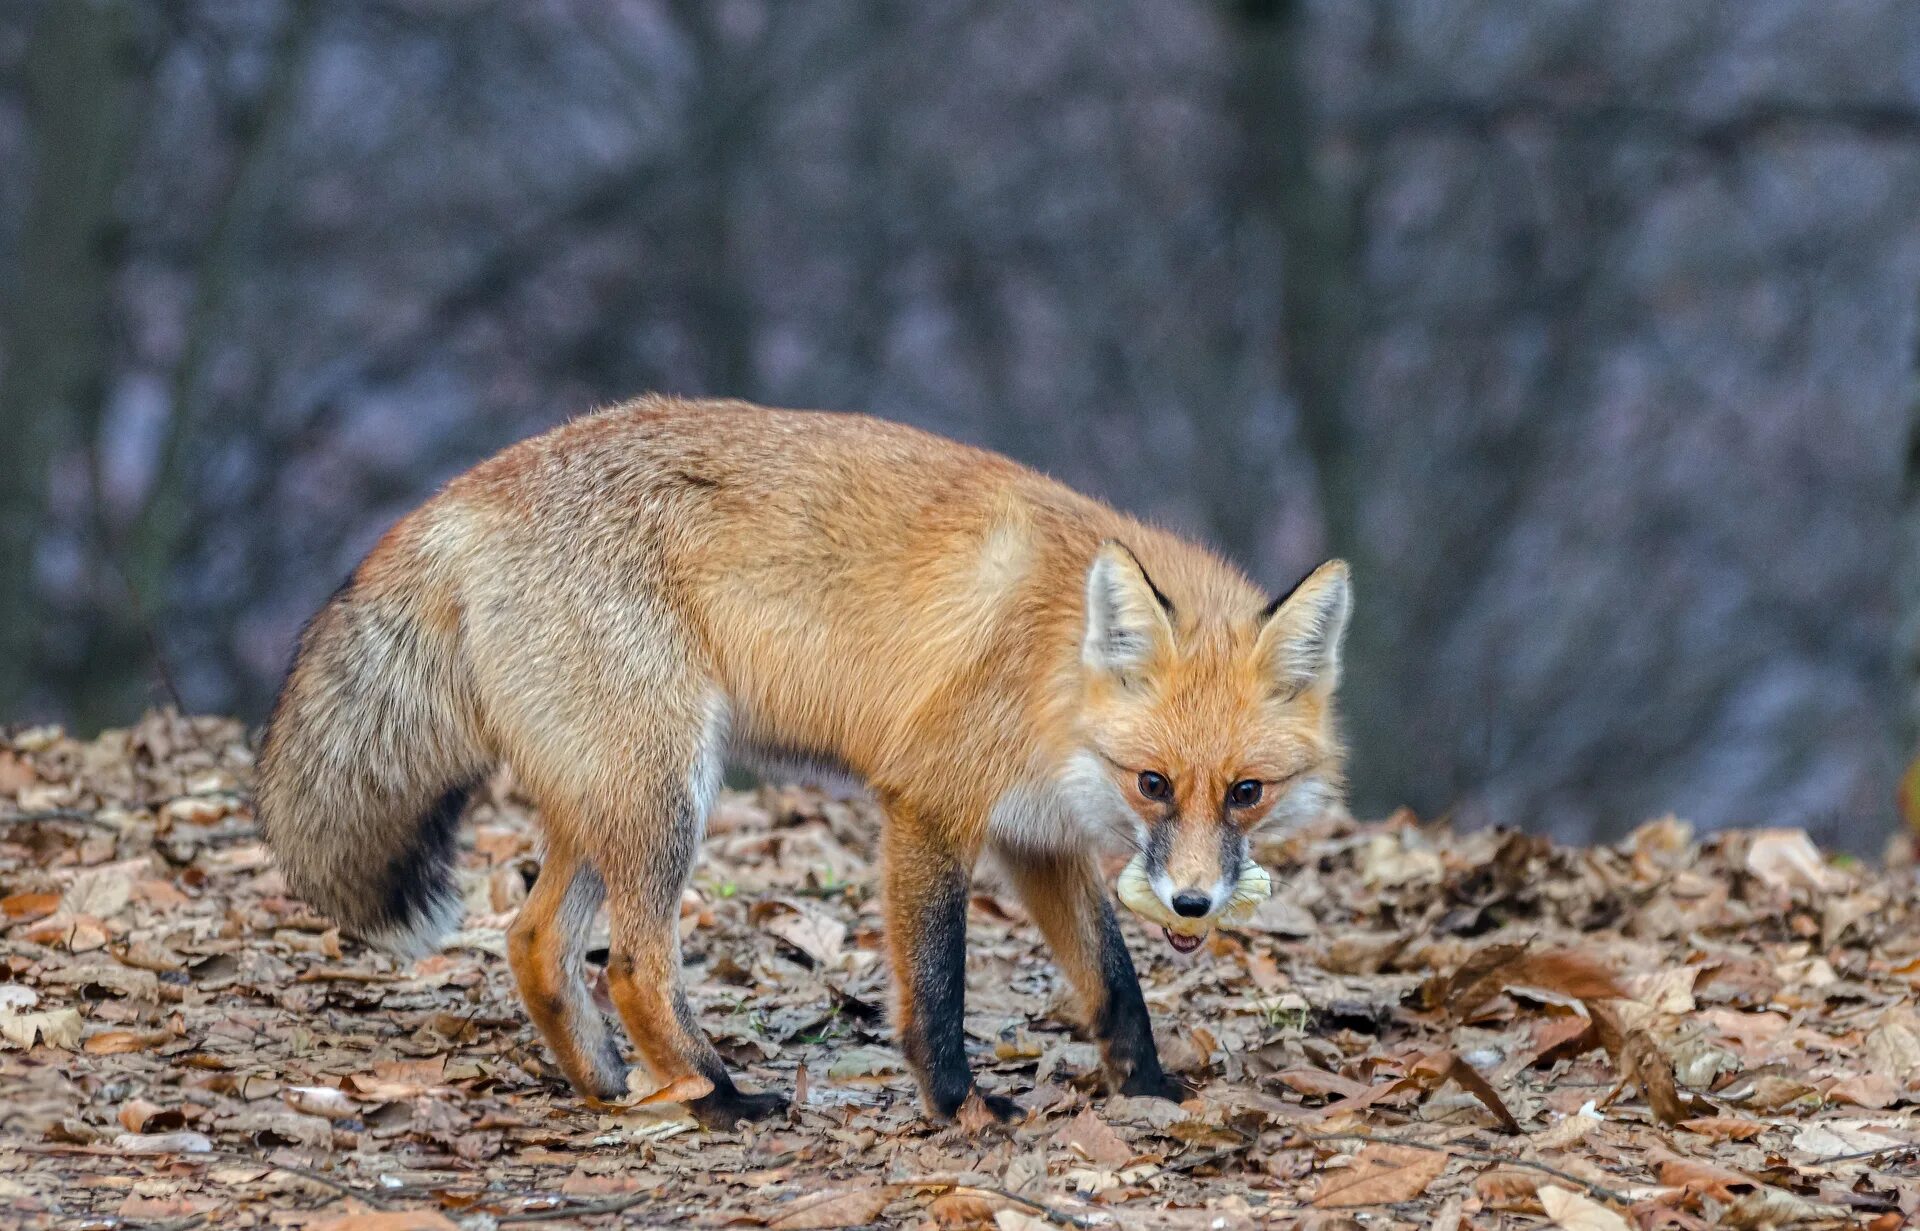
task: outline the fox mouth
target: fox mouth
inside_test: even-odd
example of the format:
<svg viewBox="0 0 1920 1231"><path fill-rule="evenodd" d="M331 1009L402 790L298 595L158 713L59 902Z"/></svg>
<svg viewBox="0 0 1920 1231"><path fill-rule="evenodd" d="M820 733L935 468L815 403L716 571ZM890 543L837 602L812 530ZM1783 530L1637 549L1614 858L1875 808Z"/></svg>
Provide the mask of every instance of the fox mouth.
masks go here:
<svg viewBox="0 0 1920 1231"><path fill-rule="evenodd" d="M1163 925L1162 931L1166 939L1175 951L1184 954L1191 953L1198 949L1204 940L1206 935L1185 935L1176 933Z"/></svg>

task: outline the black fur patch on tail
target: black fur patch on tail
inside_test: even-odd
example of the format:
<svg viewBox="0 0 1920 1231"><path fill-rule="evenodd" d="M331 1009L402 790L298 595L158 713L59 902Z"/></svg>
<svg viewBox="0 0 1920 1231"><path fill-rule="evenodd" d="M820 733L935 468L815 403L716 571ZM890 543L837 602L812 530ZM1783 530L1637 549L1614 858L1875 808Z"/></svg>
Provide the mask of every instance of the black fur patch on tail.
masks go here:
<svg viewBox="0 0 1920 1231"><path fill-rule="evenodd" d="M413 838L405 852L392 858L384 873L380 896L380 914L383 925L401 930L409 929L434 911L435 906L451 892L450 876L459 824L469 800L481 783L477 780L449 787L419 819Z"/></svg>

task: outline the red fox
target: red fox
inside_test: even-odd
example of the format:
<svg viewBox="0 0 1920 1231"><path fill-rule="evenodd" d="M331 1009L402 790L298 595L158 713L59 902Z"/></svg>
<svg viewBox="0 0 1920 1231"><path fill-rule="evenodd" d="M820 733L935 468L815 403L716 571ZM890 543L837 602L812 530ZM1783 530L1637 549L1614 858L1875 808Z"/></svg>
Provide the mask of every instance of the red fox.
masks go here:
<svg viewBox="0 0 1920 1231"><path fill-rule="evenodd" d="M1233 895L1254 826L1317 814L1341 792L1343 756L1332 709L1351 598L1347 566L1332 560L1274 599L1210 552L1133 520L1003 457L870 417L650 397L572 421L481 462L395 525L307 627L263 741L256 810L290 888L356 936L404 955L429 950L458 919L450 863L467 795L503 762L539 807L544 865L509 933L509 961L530 1014L568 1079L589 1099L614 1099L626 1090L626 1064L582 977L589 925L604 900L611 925L607 983L620 1019L653 1079L684 1092L702 1124L726 1127L785 1108L779 1094L742 1092L699 1027L681 987L677 912L726 763L819 765L864 781L883 809L884 904L900 1041L930 1114L949 1118L976 1088L964 1045L965 928L971 872L985 852L999 858L1070 982L1117 1090L1179 1099L1183 1089L1161 1069L1142 995L1096 857L1105 840L1141 853L1152 890L1183 921L1212 919ZM994 1116L1018 1118L1012 1099L979 1091ZM1183 950L1201 938L1166 933Z"/></svg>

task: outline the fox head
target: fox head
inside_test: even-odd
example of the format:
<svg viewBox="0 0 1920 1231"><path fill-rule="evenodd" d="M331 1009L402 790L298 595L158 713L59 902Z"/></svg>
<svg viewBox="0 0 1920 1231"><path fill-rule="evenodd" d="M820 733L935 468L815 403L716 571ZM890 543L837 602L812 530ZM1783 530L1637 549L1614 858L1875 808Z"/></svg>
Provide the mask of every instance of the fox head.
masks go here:
<svg viewBox="0 0 1920 1231"><path fill-rule="evenodd" d="M1342 643L1352 605L1348 567L1338 559L1322 565L1288 593L1261 608L1248 603L1246 610L1182 610L1160 590L1131 551L1115 541L1099 548L1085 577L1085 623L1081 650L1083 774L1097 776L1110 813L1142 852L1152 890L1167 909L1187 919L1210 919L1232 899L1254 828L1314 816L1340 795L1343 755L1333 721L1333 699L1340 677ZM1169 941L1186 950L1200 942L1168 932Z"/></svg>

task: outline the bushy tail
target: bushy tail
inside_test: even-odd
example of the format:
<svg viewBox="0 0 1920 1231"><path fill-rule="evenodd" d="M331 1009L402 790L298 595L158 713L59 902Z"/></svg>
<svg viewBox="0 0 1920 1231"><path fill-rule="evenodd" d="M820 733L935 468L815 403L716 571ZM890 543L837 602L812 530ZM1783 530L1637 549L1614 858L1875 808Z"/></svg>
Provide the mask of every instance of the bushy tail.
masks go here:
<svg viewBox="0 0 1920 1231"><path fill-rule="evenodd" d="M452 871L457 828L464 805L490 766L476 735L470 687L460 659L457 621L449 606L427 603L416 590L374 594L350 582L309 624L270 721L260 756L256 796L257 819L291 890L365 942L411 957L431 950L459 922L461 906Z"/></svg>

